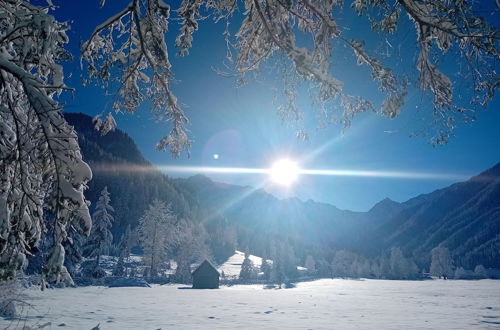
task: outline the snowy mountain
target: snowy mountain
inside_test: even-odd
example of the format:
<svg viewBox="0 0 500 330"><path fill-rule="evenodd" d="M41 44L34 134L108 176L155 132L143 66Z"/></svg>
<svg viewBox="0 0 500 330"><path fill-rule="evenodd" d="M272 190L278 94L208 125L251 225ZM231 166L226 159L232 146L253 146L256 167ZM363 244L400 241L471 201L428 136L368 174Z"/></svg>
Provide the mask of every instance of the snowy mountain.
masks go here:
<svg viewBox="0 0 500 330"><path fill-rule="evenodd" d="M449 248L456 264L469 268L481 263L485 266L500 268L500 164L469 180L401 203L386 199L378 203L367 212L356 212L339 209L332 205L293 198L281 200L262 190L215 182L204 176L198 175L185 179L171 179L157 170L146 161L131 138L119 129L103 137L93 129L91 117L81 114L66 114L66 118L77 130L84 158L93 169L94 178L86 195L89 200L95 201L104 184L108 186L116 213L113 234L119 236L127 224L135 225L149 203L156 197L171 202L177 215L199 221L203 219L210 233L222 232L220 227L233 227L236 231L238 248L243 249L247 247L252 254L264 256L270 241L286 239L293 244L298 258L302 260L309 254L328 257L333 250L346 249L370 256L374 256L395 246L399 246L421 266L429 265L430 250L441 243ZM227 257L231 256L234 250L220 242L214 242L213 249L224 249ZM128 167L140 166L141 171L122 170Z"/></svg>
<svg viewBox="0 0 500 330"><path fill-rule="evenodd" d="M200 175L175 181L182 191L196 197L202 207L224 214L231 222L245 229L246 241L251 251L259 255L259 249L272 236L292 237L299 246L319 246L323 248L348 249L367 255L374 256L395 246L401 247L406 254L414 256L419 265L429 265L430 250L442 243L449 248L456 263L470 269L481 263L488 267L500 268L500 163L496 166L465 182L455 184L428 194L418 196L402 203L386 199L380 202L367 212L355 212L339 209L331 205L309 201L304 202L294 198L281 200L261 190L254 191L249 187L244 187L218 183Z"/></svg>

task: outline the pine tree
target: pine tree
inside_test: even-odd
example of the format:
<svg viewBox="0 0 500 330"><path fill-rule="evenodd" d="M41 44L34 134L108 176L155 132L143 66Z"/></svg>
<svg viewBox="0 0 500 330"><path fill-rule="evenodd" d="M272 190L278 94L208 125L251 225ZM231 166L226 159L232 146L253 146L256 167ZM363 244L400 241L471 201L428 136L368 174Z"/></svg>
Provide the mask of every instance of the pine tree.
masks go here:
<svg viewBox="0 0 500 330"><path fill-rule="evenodd" d="M86 247L87 255L91 258L95 258L95 268L96 270L100 269L100 262L101 256L108 253L112 243L113 237L110 231L114 218L110 213L114 211L112 206L110 204L110 195L106 187L104 187L97 203L95 212L93 214L93 227ZM102 275L104 273L100 272L98 273Z"/></svg>
<svg viewBox="0 0 500 330"><path fill-rule="evenodd" d="M245 257L243 262L241 266L240 274L239 275L239 279L242 280L247 281L253 279L255 276L255 268L253 263L250 259L249 257L249 253L245 253Z"/></svg>
<svg viewBox="0 0 500 330"><path fill-rule="evenodd" d="M125 275L124 258L123 256L120 256L113 270L113 275L116 276L120 276L120 277Z"/></svg>

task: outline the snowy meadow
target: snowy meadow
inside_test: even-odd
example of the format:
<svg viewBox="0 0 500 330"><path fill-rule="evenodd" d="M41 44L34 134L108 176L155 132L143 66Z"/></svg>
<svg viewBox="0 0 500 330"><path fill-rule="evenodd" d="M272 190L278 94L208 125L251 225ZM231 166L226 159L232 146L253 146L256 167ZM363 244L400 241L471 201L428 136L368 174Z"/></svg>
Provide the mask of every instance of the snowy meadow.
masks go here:
<svg viewBox="0 0 500 330"><path fill-rule="evenodd" d="M500 282L492 280L468 281L455 280L403 281L323 279L315 281L298 283L296 287L288 289L267 289L260 285L240 285L212 290L194 290L182 285L155 286L151 288L126 288L84 287L47 290L43 292L35 289L26 290L32 306L25 309L25 318L21 320L0 320L0 328L19 329L26 325L45 325L45 329L90 329L100 323L100 329L246 329L252 328L269 329L500 329Z"/></svg>

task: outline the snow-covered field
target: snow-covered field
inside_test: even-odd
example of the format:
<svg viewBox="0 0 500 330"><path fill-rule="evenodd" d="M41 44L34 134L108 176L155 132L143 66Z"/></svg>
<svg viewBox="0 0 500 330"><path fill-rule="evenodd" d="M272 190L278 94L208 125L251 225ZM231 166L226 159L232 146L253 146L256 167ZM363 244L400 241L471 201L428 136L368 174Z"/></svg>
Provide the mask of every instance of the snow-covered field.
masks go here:
<svg viewBox="0 0 500 330"><path fill-rule="evenodd" d="M150 288L121 288L87 287L48 290L44 292L28 290L33 307L28 310L27 324L51 324L44 329L90 329L99 323L101 329L344 329L500 329L500 281L489 280L473 281L403 281L326 279L300 284L291 289L265 289L258 285L223 287L218 290L193 290L177 285L158 286ZM0 319L0 328L12 329L21 328L24 322Z"/></svg>

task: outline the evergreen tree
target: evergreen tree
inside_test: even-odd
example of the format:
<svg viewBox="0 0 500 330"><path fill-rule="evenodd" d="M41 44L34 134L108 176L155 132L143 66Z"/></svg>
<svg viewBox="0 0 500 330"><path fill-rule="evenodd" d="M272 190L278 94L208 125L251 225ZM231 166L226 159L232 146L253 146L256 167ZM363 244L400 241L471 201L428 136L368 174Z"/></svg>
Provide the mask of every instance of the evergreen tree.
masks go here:
<svg viewBox="0 0 500 330"><path fill-rule="evenodd" d="M95 212L93 214L93 224L91 234L86 246L87 256L91 258L95 258L95 269L99 268L101 256L107 254L111 245L113 238L112 234L110 230L113 220L113 216L109 213L114 211L112 206L110 204L110 195L106 187L104 187L97 203Z"/></svg>
<svg viewBox="0 0 500 330"><path fill-rule="evenodd" d="M249 255L248 253L245 253L245 257L243 262L241 266L240 274L239 275L239 279L242 280L247 281L252 279L255 278L255 274L256 274L254 265L252 261L250 260Z"/></svg>
<svg viewBox="0 0 500 330"><path fill-rule="evenodd" d="M119 257L114 269L113 270L113 275L116 276L120 276L120 277L125 275L124 258L125 257L121 256Z"/></svg>

